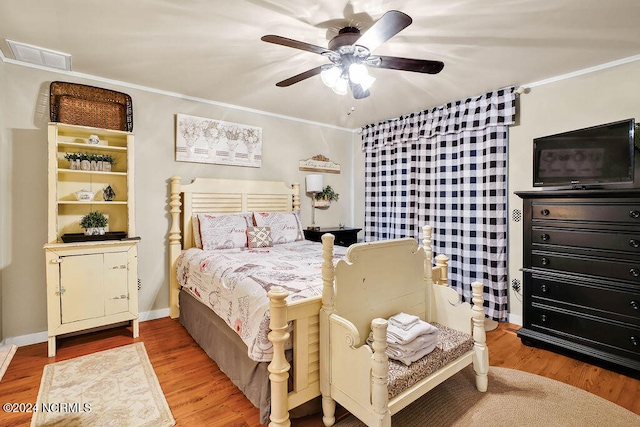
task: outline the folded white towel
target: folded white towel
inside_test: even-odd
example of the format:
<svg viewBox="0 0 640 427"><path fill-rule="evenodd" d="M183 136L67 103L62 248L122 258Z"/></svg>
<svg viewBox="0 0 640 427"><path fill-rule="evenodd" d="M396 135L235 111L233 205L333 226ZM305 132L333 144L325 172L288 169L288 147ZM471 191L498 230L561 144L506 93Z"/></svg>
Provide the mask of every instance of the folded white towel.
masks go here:
<svg viewBox="0 0 640 427"><path fill-rule="evenodd" d="M419 316L412 315L405 313L402 312L390 317L388 323L402 329L407 330L419 322L420 320Z"/></svg>
<svg viewBox="0 0 640 427"><path fill-rule="evenodd" d="M432 346L433 344L438 342L439 333L437 331L433 333L421 335L407 344L403 344L387 343L387 348L392 352L397 355L401 355L410 356L421 351L423 348Z"/></svg>
<svg viewBox="0 0 640 427"><path fill-rule="evenodd" d="M397 360L408 366L412 363L432 352L436 348L438 341L438 333L428 334L418 337L413 341L411 346L400 345L387 343L386 355L391 359ZM367 340L368 345L372 345L373 339L372 335L370 335Z"/></svg>
<svg viewBox="0 0 640 427"><path fill-rule="evenodd" d="M435 348L437 344L437 339L432 345L425 347L419 351L411 355L403 356L393 356L395 357L389 356L389 357L395 360L397 360L403 363L407 366L432 352Z"/></svg>
<svg viewBox="0 0 640 427"><path fill-rule="evenodd" d="M407 330L401 329L389 323L387 327L387 341L396 344L406 344L412 341L418 336L437 332L437 328L434 326L420 319L416 324Z"/></svg>

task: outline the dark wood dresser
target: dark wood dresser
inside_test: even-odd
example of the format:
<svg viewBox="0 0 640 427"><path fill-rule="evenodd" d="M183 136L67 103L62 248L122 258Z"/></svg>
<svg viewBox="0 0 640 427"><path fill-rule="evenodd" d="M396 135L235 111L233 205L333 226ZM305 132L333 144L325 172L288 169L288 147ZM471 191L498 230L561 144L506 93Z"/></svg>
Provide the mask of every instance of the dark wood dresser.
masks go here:
<svg viewBox="0 0 640 427"><path fill-rule="evenodd" d="M523 199L524 243L523 326L517 334L525 344L542 343L588 356L640 374L640 189L628 190L588 190L516 192Z"/></svg>

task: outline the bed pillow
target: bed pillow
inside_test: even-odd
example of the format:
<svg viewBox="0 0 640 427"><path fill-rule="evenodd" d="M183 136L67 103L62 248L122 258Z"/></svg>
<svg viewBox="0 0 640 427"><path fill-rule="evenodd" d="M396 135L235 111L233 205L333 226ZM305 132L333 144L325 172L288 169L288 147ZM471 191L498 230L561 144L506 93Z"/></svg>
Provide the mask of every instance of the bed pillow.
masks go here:
<svg viewBox="0 0 640 427"><path fill-rule="evenodd" d="M241 214L224 214L202 213L197 215L199 225L202 249L206 250L238 248L247 247L247 230L248 224L246 216Z"/></svg>
<svg viewBox="0 0 640 427"><path fill-rule="evenodd" d="M192 228L194 240L195 247L199 248L197 249L202 249L202 244L198 214L193 214L192 217Z"/></svg>
<svg viewBox="0 0 640 427"><path fill-rule="evenodd" d="M248 248L260 248L269 247L273 246L273 242L270 227L264 227L250 226L247 228L247 232Z"/></svg>
<svg viewBox="0 0 640 427"><path fill-rule="evenodd" d="M253 226L253 212L242 212L240 213L210 213L192 214L192 227L195 247L199 249L203 249L202 238L201 240L200 221L197 215L210 215L215 216L232 215L241 216L245 218L248 226Z"/></svg>
<svg viewBox="0 0 640 427"><path fill-rule="evenodd" d="M272 238L274 244L288 243L304 239L302 228L297 211L290 212L254 212L254 221L256 226L263 227L270 227Z"/></svg>

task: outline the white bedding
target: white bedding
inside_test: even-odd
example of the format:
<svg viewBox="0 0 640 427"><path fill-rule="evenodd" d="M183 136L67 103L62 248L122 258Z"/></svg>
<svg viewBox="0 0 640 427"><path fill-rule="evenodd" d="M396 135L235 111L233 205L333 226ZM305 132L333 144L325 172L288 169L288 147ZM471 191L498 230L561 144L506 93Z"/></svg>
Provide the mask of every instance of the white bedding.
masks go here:
<svg viewBox="0 0 640 427"><path fill-rule="evenodd" d="M293 301L314 296L322 296L321 266L323 261L321 243L302 240L284 244L277 244L272 247L254 249L242 248L207 251L194 248L184 251L177 260L177 274L180 285L209 307L233 329L237 332L248 347L248 354L251 359L259 362L271 360L273 351L272 345L267 338L269 319L269 300L266 293L274 286L281 286L290 292L287 301ZM347 248L336 246L333 253L336 258L343 258Z"/></svg>

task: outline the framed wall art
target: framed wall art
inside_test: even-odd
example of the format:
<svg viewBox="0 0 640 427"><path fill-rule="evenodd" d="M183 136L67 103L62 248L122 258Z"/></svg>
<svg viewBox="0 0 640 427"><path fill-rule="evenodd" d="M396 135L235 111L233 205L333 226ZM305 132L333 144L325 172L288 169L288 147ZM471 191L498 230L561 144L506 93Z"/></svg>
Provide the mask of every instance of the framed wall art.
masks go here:
<svg viewBox="0 0 640 427"><path fill-rule="evenodd" d="M254 167L261 167L262 151L262 128L182 114L176 114L176 161L204 163Z"/></svg>

